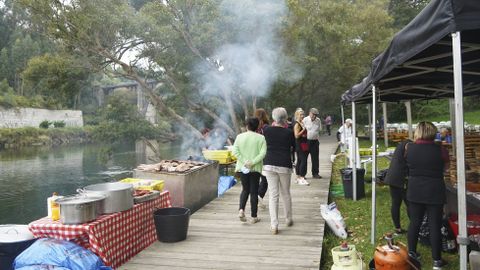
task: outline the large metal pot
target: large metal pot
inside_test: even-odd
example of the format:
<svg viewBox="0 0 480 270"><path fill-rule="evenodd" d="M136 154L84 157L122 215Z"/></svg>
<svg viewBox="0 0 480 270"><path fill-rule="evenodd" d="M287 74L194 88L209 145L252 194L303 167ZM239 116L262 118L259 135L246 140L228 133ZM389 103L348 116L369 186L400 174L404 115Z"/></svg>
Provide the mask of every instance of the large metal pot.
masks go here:
<svg viewBox="0 0 480 270"><path fill-rule="evenodd" d="M91 195L87 196L79 195L75 195L71 196L67 196L56 200L56 203L58 203L60 208L60 222L63 224L80 224L95 220L98 216L100 214L102 203L105 199L105 195Z"/></svg>
<svg viewBox="0 0 480 270"><path fill-rule="evenodd" d="M103 203L103 212L101 213L108 214L128 210L132 208L134 204L134 197L133 195L134 189L132 184L117 182L113 182L111 183L105 183L90 185L85 187L82 191L88 194L101 194L106 196L106 197Z"/></svg>

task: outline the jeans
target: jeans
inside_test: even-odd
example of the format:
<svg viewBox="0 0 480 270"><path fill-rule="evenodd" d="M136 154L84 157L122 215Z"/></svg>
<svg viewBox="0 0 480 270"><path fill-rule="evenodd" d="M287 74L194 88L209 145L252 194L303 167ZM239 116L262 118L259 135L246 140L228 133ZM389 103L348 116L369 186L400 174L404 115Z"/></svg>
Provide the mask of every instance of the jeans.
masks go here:
<svg viewBox="0 0 480 270"><path fill-rule="evenodd" d="M242 186L242 191L240 195L240 204L239 209L245 210L245 207L250 194L251 217L257 217L258 205L258 195L259 181L261 174L257 172L251 172L247 174L240 173L241 180Z"/></svg>
<svg viewBox="0 0 480 270"><path fill-rule="evenodd" d="M291 173L280 173L269 171L263 171L263 173L267 178L268 183L269 187L269 210L271 222L271 229L277 229L279 224L278 219L279 195L281 194L282 199L284 206L284 211L286 219L292 220L292 205L290 191Z"/></svg>

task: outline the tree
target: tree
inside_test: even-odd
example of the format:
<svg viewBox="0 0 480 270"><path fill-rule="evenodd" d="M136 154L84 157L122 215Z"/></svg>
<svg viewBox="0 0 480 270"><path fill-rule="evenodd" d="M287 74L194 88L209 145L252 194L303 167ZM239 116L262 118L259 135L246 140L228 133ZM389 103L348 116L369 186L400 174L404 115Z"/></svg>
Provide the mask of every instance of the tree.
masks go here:
<svg viewBox="0 0 480 270"><path fill-rule="evenodd" d="M81 91L85 86L89 85L89 77L91 73L90 68L88 64L80 60L64 54L58 54L54 55L48 54L31 58L22 74L25 85L29 96L41 95L52 104L57 104L57 108L72 108L76 109L77 102Z"/></svg>
<svg viewBox="0 0 480 270"><path fill-rule="evenodd" d="M393 25L396 29L401 29L411 21L431 0L390 0L388 8L389 14L394 18Z"/></svg>
<svg viewBox="0 0 480 270"><path fill-rule="evenodd" d="M290 0L289 5L291 12L284 34L287 41L287 47L297 63L304 68L302 79L295 84L289 87L278 85L278 91L272 92L276 95L287 95L298 102L296 106L300 105L305 108L319 106L322 112L337 111L341 94L367 74L371 61L383 48L393 32L390 26L391 19L386 12L386 1L380 0L361 0L357 1L341 0L312 1Z"/></svg>
<svg viewBox="0 0 480 270"><path fill-rule="evenodd" d="M276 71L283 62L276 61L279 50L272 46L275 35L277 17L286 14L285 9L275 1L194 1L190 0L164 1L135 1L135 9L126 1L105 0L100 2L91 0L62 2L43 0L19 0L29 13L38 27L46 30L48 35L75 53L81 54L97 66L112 67L115 73L138 82L159 112L168 117L199 138L202 138L198 129L204 127L196 123L190 123L188 119L198 119L198 115L210 119L233 135L239 132L238 119L250 114L255 106L256 97L261 91L264 96L274 81L278 79ZM157 88L151 88L144 82L148 79L154 79L160 82ZM265 69L262 63L268 63L269 68Z"/></svg>

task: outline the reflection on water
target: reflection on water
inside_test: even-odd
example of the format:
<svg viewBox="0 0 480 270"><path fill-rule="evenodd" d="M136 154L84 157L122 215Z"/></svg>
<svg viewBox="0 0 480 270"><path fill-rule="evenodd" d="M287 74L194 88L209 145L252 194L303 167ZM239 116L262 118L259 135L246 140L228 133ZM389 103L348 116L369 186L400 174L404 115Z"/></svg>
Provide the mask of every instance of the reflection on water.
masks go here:
<svg viewBox="0 0 480 270"><path fill-rule="evenodd" d="M52 148L33 148L3 151L0 152L0 224L25 224L46 215L46 199L55 191L62 195L76 194L76 189L92 184L115 181L132 176L132 171L139 163L148 163L144 148L133 145L125 145L109 148L97 145L67 146ZM177 148L173 145L161 145L160 150L163 159L176 158Z"/></svg>

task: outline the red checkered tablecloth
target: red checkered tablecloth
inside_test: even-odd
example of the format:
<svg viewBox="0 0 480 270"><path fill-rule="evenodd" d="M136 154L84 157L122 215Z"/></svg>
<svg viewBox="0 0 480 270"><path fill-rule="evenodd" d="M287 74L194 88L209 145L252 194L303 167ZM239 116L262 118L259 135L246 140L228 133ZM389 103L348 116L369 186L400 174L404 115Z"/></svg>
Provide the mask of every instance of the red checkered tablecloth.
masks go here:
<svg viewBox="0 0 480 270"><path fill-rule="evenodd" d="M107 215L103 215L93 222L77 225L63 225L58 221L54 221L46 217L32 222L28 225L31 232L37 237L44 237L60 239L72 241L96 253L104 262L107 266L111 266L117 268L156 240L156 231L153 219L153 211L157 208L162 208L171 207L170 196L168 191L164 191L158 198L135 205L132 209L125 211Z"/></svg>

